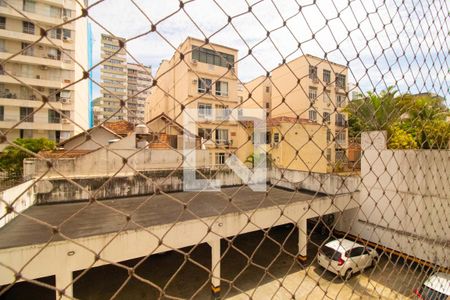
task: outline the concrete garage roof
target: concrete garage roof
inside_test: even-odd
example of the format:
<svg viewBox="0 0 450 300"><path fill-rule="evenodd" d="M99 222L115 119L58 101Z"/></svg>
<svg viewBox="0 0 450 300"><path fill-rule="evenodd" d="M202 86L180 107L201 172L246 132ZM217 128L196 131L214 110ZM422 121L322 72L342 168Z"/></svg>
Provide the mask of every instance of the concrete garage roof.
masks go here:
<svg viewBox="0 0 450 300"><path fill-rule="evenodd" d="M234 187L230 188L223 188L221 192L202 192L198 194L194 192L180 192L167 195L157 195L109 200L103 200L99 203L92 203L89 207L87 202L34 206L23 212L23 214L53 226L60 226L60 232L71 239L98 235L139 228L130 222L127 226L126 216L119 213L132 214L132 220L141 226L146 227L161 225L226 214L252 210L258 208L264 208L310 200L324 195L301 192L294 192L276 188L272 188L267 195L263 192L254 192L247 187ZM27 217L18 216L0 230L0 249L11 248L54 241L65 240L60 234L53 234L51 228ZM182 210L185 203L188 210Z"/></svg>

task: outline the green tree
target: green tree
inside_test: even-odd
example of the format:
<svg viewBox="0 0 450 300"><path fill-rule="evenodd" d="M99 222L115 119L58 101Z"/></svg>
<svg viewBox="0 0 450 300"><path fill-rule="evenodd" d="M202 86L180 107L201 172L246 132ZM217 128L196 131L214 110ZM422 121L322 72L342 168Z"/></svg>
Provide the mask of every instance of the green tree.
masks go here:
<svg viewBox="0 0 450 300"><path fill-rule="evenodd" d="M18 178L22 176L23 168L23 159L30 157L33 155L23 150L18 147L10 145L4 149L0 156L0 169L8 174L9 177ZM54 142L45 138L32 139L34 138L23 139L19 138L14 141L13 143L34 153L37 153L42 150L51 150L55 149L55 142Z"/></svg>
<svg viewBox="0 0 450 300"><path fill-rule="evenodd" d="M374 93L370 92L367 93L367 97L362 97L350 102L344 110L349 114L349 133L350 137L356 137L363 131L388 130L392 124L398 120L402 113L398 106L398 100L396 96L397 92L393 87L389 87L387 90L383 91L378 95Z"/></svg>

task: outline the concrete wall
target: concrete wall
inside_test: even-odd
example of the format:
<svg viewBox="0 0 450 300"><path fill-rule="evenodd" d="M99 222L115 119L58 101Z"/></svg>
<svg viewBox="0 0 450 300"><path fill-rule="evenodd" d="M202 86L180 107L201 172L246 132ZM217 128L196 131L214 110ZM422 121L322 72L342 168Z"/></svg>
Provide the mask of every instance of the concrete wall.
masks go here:
<svg viewBox="0 0 450 300"><path fill-rule="evenodd" d="M291 170L286 169L282 170L273 167L270 173L270 183L282 187L289 189L303 189L311 191L324 193L330 195L342 194L357 191L360 187L360 177L356 175L340 175L328 173L329 174L315 173L310 173L305 171Z"/></svg>
<svg viewBox="0 0 450 300"><path fill-rule="evenodd" d="M158 191L170 192L183 191L183 170L156 170L140 172L140 175L106 177L94 177L75 178L70 181L63 178L56 178L40 181L36 185L36 194L35 196L37 204L45 204L72 201L80 201L87 200L91 197L99 199L129 197L143 195L150 195ZM218 172L208 169L201 169L200 172L209 178L211 177L220 180L223 186L233 186L242 184L241 179L230 170L222 170Z"/></svg>
<svg viewBox="0 0 450 300"><path fill-rule="evenodd" d="M386 134L378 132L363 133L362 140L363 156L361 160L361 176L362 180L360 197L361 209L346 213L343 218L354 221L346 224L341 224L340 229L365 239L430 262L446 267L450 266L450 251L448 234L450 226L450 207L449 203L450 195L450 150L392 150L386 149Z"/></svg>
<svg viewBox="0 0 450 300"><path fill-rule="evenodd" d="M35 200L35 195L33 191L33 180L31 180L3 191L0 194L0 211L2 212L2 216L7 211L7 207L12 205L12 206L16 212L21 212L29 207L34 204ZM17 216L17 213L11 213L6 215L0 219L0 228Z"/></svg>

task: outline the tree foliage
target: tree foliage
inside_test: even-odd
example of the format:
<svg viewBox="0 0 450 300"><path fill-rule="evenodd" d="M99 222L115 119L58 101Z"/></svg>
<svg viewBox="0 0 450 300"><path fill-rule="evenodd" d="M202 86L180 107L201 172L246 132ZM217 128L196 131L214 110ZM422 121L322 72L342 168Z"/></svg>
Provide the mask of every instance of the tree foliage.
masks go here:
<svg viewBox="0 0 450 300"><path fill-rule="evenodd" d="M428 149L447 149L450 138L450 125L447 119L450 114L444 98L427 93L413 95L413 94L397 95L397 91L390 87L378 95L368 91L367 97L362 97L350 102L344 111L349 112L349 137L356 137L363 131L386 130L389 135L389 147L397 149L413 149L417 148Z"/></svg>
<svg viewBox="0 0 450 300"><path fill-rule="evenodd" d="M18 147L10 145L4 149L0 156L0 168L3 172L7 172L8 176L17 178L21 176L23 171L23 161L25 158L32 157L32 154L25 151ZM41 138L35 139L31 138L23 139L19 138L14 141L14 145L15 144L23 148L28 150L33 153L37 153L42 150L53 150L55 147L55 142L45 138Z"/></svg>

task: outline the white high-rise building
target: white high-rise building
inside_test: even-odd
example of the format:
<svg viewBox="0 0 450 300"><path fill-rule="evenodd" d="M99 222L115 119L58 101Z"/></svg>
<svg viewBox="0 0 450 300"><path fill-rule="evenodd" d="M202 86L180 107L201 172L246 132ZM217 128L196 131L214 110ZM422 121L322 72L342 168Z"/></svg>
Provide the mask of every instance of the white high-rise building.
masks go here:
<svg viewBox="0 0 450 300"><path fill-rule="evenodd" d="M136 124L144 122L145 104L147 98L150 94L150 88L152 84L151 67L139 65L139 64L128 63L127 66L128 83L127 118L129 122Z"/></svg>
<svg viewBox="0 0 450 300"><path fill-rule="evenodd" d="M83 78L83 69L88 69L88 53L87 18L81 18L71 22L66 22L81 15L82 8L79 3L86 5L85 1L78 2L73 0L34 1L30 0L10 0L6 2L0 0L0 61L9 60L0 66L0 130L3 132L15 126L7 135L8 140L12 141L18 138L37 138L42 137L49 138L58 142L74 135L89 127L89 118L88 79L77 81ZM49 101L41 109L42 102L47 96ZM41 39L41 35L44 30L48 30L46 36ZM62 111L66 118L59 114L57 110ZM0 147L0 151L7 145L3 143ZM16 126L19 121L23 122Z"/></svg>

